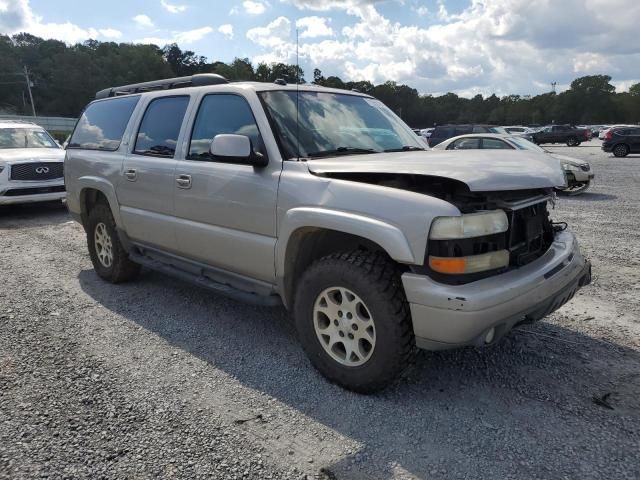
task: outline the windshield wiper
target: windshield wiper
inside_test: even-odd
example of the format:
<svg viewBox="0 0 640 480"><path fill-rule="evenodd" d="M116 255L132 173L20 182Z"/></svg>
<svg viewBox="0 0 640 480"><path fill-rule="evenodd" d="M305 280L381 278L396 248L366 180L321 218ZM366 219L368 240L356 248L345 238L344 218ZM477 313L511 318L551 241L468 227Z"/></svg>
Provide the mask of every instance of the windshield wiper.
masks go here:
<svg viewBox="0 0 640 480"><path fill-rule="evenodd" d="M309 153L306 156L309 158L316 158L320 157L347 154L364 154L381 153L375 149L369 148L347 147L339 147L332 150L327 150Z"/></svg>
<svg viewBox="0 0 640 480"><path fill-rule="evenodd" d="M424 151L425 149L420 147L408 145L406 145L399 148L387 149L383 151L386 152L393 152L412 151Z"/></svg>

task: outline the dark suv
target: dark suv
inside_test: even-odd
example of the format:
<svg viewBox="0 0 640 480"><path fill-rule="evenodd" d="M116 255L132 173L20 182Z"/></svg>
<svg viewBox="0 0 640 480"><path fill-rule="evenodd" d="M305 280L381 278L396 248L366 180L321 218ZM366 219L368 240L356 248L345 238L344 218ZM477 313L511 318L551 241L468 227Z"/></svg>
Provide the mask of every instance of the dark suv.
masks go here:
<svg viewBox="0 0 640 480"><path fill-rule="evenodd" d="M462 135L477 133L489 133L504 134L508 133L501 127L486 125L470 125L468 124L464 125L446 125L436 126L428 140L429 147L433 147L442 142L450 138Z"/></svg>
<svg viewBox="0 0 640 480"><path fill-rule="evenodd" d="M640 153L640 127L622 127L618 128L614 128L607 131L603 138L602 150L606 152L611 152L617 157L624 157L631 153Z"/></svg>

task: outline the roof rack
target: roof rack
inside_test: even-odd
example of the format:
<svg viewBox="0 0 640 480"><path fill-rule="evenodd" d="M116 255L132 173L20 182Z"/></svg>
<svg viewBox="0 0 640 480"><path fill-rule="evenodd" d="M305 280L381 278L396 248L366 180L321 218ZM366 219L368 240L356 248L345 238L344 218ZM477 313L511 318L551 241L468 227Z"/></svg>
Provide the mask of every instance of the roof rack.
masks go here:
<svg viewBox="0 0 640 480"><path fill-rule="evenodd" d="M220 75L216 74L196 74L196 75L172 78L165 79L107 88L97 92L94 98L100 99L117 96L161 90L185 88L187 87L224 84L229 83L227 79Z"/></svg>

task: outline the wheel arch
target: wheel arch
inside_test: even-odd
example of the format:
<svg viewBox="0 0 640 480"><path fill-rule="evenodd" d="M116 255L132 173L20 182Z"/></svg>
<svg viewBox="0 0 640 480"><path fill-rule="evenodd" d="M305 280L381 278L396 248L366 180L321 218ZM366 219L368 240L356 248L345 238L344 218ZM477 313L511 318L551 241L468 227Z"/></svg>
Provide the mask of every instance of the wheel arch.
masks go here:
<svg viewBox="0 0 640 480"><path fill-rule="evenodd" d="M100 200L104 200L110 208L117 227L122 229L122 224L114 187L110 183L103 179L91 177L84 177L79 180L79 207L82 224L85 225L90 211Z"/></svg>
<svg viewBox="0 0 640 480"><path fill-rule="evenodd" d="M415 264L415 258L407 239L397 227L378 220L347 212L334 211L316 208L300 208L288 212L276 246L276 279L283 302L287 308L291 307L295 289L296 280L308 266L318 259L336 252L360 249L383 252L398 264Z"/></svg>

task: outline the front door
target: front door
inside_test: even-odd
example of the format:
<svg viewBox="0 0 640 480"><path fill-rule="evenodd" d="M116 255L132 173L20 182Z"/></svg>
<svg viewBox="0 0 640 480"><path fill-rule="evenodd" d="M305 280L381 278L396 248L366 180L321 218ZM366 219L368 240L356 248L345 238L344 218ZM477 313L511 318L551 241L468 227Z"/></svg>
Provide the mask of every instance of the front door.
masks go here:
<svg viewBox="0 0 640 480"><path fill-rule="evenodd" d="M177 242L180 252L194 260L246 277L273 283L275 274L276 206L281 163L279 159L271 158L267 167L256 167L244 164L225 162L211 155L209 151L211 141L217 134L237 134L249 136L254 149L266 155L261 135L251 108L245 97L237 94L210 94L203 96L194 121L191 137L185 149L186 155L178 160L175 173L175 209Z"/></svg>
<svg viewBox="0 0 640 480"><path fill-rule="evenodd" d="M176 96L155 98L149 102L128 154L123 162L122 177L118 183L117 194L120 206L121 217L129 237L133 240L173 251L176 246L175 231L173 223L173 199L176 162L174 155L185 113L189 100L189 95Z"/></svg>

